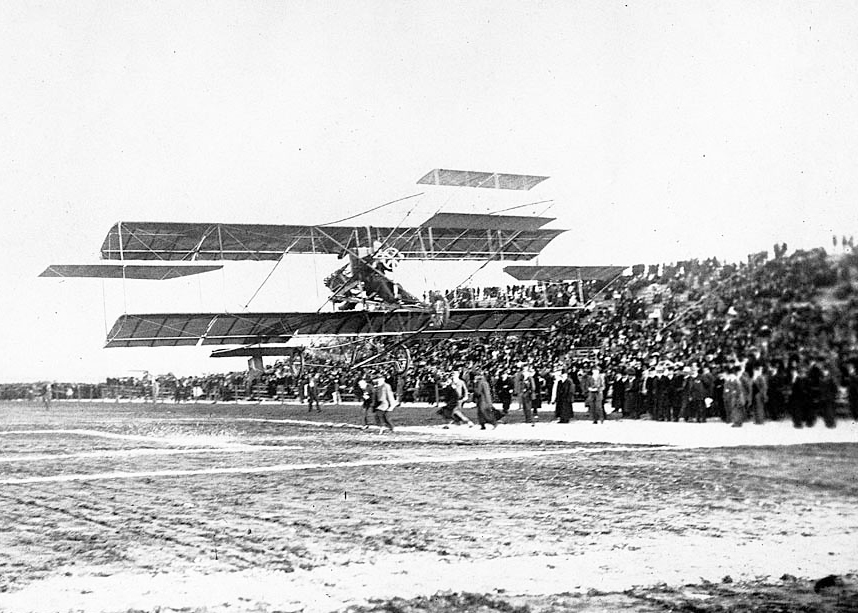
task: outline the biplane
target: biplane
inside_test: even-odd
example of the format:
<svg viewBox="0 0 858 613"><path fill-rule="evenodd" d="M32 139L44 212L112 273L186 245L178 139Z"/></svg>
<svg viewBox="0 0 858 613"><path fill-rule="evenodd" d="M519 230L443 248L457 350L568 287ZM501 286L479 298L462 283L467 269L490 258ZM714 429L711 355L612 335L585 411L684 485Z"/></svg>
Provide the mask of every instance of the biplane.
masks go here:
<svg viewBox="0 0 858 613"><path fill-rule="evenodd" d="M101 259L109 263L50 266L41 276L153 279L159 280L220 270L226 261L280 261L292 254L334 254L347 261L324 279L332 295L318 312L122 313L107 334L106 348L212 346L212 357L248 357L251 368L260 366L264 356L284 356L293 359L302 371L306 366L303 347L295 345L296 339L327 337L342 340L338 346L350 369L393 366L400 372L408 369L411 359L408 347L418 338L439 341L454 338L494 335L530 335L544 332L559 324L575 307L511 308L451 308L443 293L432 293L421 299L391 278L390 273L401 260L499 260L522 261L532 259L565 230L545 228L553 217L439 212L414 227L371 227L336 225L269 225L224 223L118 222L109 229L101 247ZM528 190L548 177L433 169L417 182L430 185Z"/></svg>

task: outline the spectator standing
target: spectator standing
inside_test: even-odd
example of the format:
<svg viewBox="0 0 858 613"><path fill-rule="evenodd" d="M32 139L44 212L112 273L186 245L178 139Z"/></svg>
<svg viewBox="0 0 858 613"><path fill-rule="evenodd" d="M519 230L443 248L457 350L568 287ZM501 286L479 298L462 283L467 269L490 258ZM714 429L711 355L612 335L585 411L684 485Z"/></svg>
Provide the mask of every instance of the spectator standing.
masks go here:
<svg viewBox="0 0 858 613"><path fill-rule="evenodd" d="M562 370L556 377L556 388L554 402L559 423L569 423L574 419L573 406L573 398L574 390L572 381L569 378L566 370Z"/></svg>
<svg viewBox="0 0 858 613"><path fill-rule="evenodd" d="M821 386L822 392L820 405L822 417L826 427L831 428L836 427L836 404L838 392L838 386L829 369L825 366L822 367L822 382Z"/></svg>
<svg viewBox="0 0 858 613"><path fill-rule="evenodd" d="M704 383L701 373L699 373L696 366L693 366L689 375L686 379L684 391L684 417L685 421L693 420L698 423L702 423L706 421L706 403L705 405L706 392Z"/></svg>
<svg viewBox="0 0 858 613"><path fill-rule="evenodd" d="M497 428L497 419L494 413L495 409L492 403L492 398L489 385L482 371L478 370L474 373L474 382L473 399L476 405L478 421L482 430L485 430L486 424L490 424L493 428Z"/></svg>
<svg viewBox="0 0 858 613"><path fill-rule="evenodd" d="M538 369L532 369L531 372L533 383L532 406L534 419L538 419L538 412L542 407L542 392L545 386L545 379L539 371Z"/></svg>
<svg viewBox="0 0 858 613"><path fill-rule="evenodd" d="M654 393L653 406L654 418L659 421L670 421L670 400L671 374L661 365L656 366L656 375L653 386L653 395Z"/></svg>
<svg viewBox="0 0 858 613"><path fill-rule="evenodd" d="M396 406L396 401L391 386L385 382L384 375L380 375L375 379L374 396L374 409L376 422L379 427L379 434L383 433L386 429L392 433L394 429L389 419L389 415Z"/></svg>
<svg viewBox="0 0 858 613"><path fill-rule="evenodd" d="M818 391L818 383L816 387L811 379L812 367L806 374L800 366L796 371L791 389L789 403L789 409L793 422L794 428L801 428L805 426L812 427L815 423L815 416L811 398L815 391Z"/></svg>
<svg viewBox="0 0 858 613"><path fill-rule="evenodd" d="M626 415L625 402L625 397L626 383L625 378L622 372L618 370L613 377L613 382L611 388L612 404L613 412L621 411L624 416Z"/></svg>
<svg viewBox="0 0 858 613"><path fill-rule="evenodd" d="M502 413L505 418L508 415L514 390L514 382L508 370L503 370L495 383L495 388L498 399L502 406Z"/></svg>
<svg viewBox="0 0 858 613"><path fill-rule="evenodd" d="M601 373L598 365L594 364L590 373L585 376L582 384L585 389L587 395L586 402L589 409L590 416L594 424L599 423L600 418L603 424L606 417L603 404L603 391L605 387L605 376Z"/></svg>
<svg viewBox="0 0 858 613"><path fill-rule="evenodd" d="M722 372L719 376L714 377L713 381L712 402L712 410L717 417L721 419L725 423L729 421L729 417L724 396L724 389L726 373Z"/></svg>
<svg viewBox="0 0 858 613"><path fill-rule="evenodd" d="M732 423L732 427L737 428L742 426L745 416L744 408L745 404L744 391L738 375L740 369L739 366L729 366L726 375L724 379L723 394L725 409Z"/></svg>
<svg viewBox="0 0 858 613"><path fill-rule="evenodd" d="M764 374L762 365L754 366L752 382L752 409L753 419L755 424L763 424L765 419L765 408L768 401L768 385Z"/></svg>
<svg viewBox="0 0 858 613"><path fill-rule="evenodd" d="M778 360L776 363L772 364L771 371L768 380L768 395L767 414L770 420L780 420L784 416L790 389L790 377L782 361Z"/></svg>
<svg viewBox="0 0 858 613"><path fill-rule="evenodd" d="M525 365L520 372L519 399L520 407L524 415L525 423L533 424L533 418L532 403L535 386L533 378L533 372Z"/></svg>
<svg viewBox="0 0 858 613"><path fill-rule="evenodd" d="M44 387L42 393L42 398L43 404L45 409L50 409L53 393L53 385L51 382L47 382Z"/></svg>
<svg viewBox="0 0 858 613"><path fill-rule="evenodd" d="M639 417L641 410L641 379L637 371L633 367L626 370L624 395L623 416L635 419Z"/></svg>
<svg viewBox="0 0 858 613"><path fill-rule="evenodd" d="M685 402L684 393L686 385L686 380L690 374L690 368L677 364L675 370L670 378L669 405L669 414L667 417L668 421L678 421L683 411Z"/></svg>
<svg viewBox="0 0 858 613"><path fill-rule="evenodd" d="M369 416L374 403L374 395L373 397L374 388L367 376L362 376L358 379L357 388L358 397L361 399L363 412L363 428L364 430L369 428Z"/></svg>
<svg viewBox="0 0 858 613"><path fill-rule="evenodd" d="M741 370L741 374L739 377L740 384L742 388L744 405L743 406L744 416L743 421L747 419L751 416L752 403L753 399L753 380L752 367L750 363L746 363L745 367Z"/></svg>
<svg viewBox="0 0 858 613"><path fill-rule="evenodd" d="M858 421L858 369L856 369L856 360L854 359L848 362L846 366L846 371L847 371L845 383L847 388L849 408L853 421Z"/></svg>
<svg viewBox="0 0 858 613"><path fill-rule="evenodd" d="M304 394L307 400L308 406L308 412L312 412L314 403L316 407L316 412L321 412L320 399L319 401L320 392L318 379L316 373L310 373L305 384Z"/></svg>

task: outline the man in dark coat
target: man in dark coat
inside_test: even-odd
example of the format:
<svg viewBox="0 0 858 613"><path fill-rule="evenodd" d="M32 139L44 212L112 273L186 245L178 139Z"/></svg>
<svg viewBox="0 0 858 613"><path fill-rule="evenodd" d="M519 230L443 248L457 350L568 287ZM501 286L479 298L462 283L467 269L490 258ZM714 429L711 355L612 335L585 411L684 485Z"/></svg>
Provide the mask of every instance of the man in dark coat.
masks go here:
<svg viewBox="0 0 858 613"><path fill-rule="evenodd" d="M838 392L838 386L831 373L825 365L822 369L822 382L821 415L827 428L834 428L836 425L836 404Z"/></svg>
<svg viewBox="0 0 858 613"><path fill-rule="evenodd" d="M567 370L563 370L558 374L556 385L555 405L557 415L560 423L568 423L574 418L573 409L573 398L574 390L572 381L569 379Z"/></svg>
<svg viewBox="0 0 858 613"><path fill-rule="evenodd" d="M664 371L663 367L660 366L656 368L656 375L654 383L654 400L653 407L654 419L660 421L670 420L670 390L671 376Z"/></svg>
<svg viewBox="0 0 858 613"><path fill-rule="evenodd" d="M685 403L684 392L686 384L686 379L690 373L690 368L677 365L675 371L670 378L669 405L669 413L667 417L668 420L677 421L680 419Z"/></svg>
<svg viewBox="0 0 858 613"><path fill-rule="evenodd" d="M856 369L856 360L851 360L846 367L846 384L848 395L849 408L853 420L858 421L858 369Z"/></svg>
<svg viewBox="0 0 858 613"><path fill-rule="evenodd" d="M751 410L755 424L760 424L764 423L765 415L765 410L768 400L768 382L764 374L762 365L758 365L753 369L752 386L752 395Z"/></svg>
<svg viewBox="0 0 858 613"><path fill-rule="evenodd" d="M615 412L620 410L625 417L626 412L625 407L625 390L626 384L624 374L618 370L613 376L611 393L612 399L612 406Z"/></svg>
<svg viewBox="0 0 858 613"><path fill-rule="evenodd" d="M506 369L502 371L495 384L495 389L498 400L501 404L502 408L502 412L504 416L508 415L510 408L515 388L513 379L508 370Z"/></svg>
<svg viewBox="0 0 858 613"><path fill-rule="evenodd" d="M634 369L629 368L626 372L624 396L624 417L635 419L639 417L641 406L641 380L637 373Z"/></svg>
<svg viewBox="0 0 858 613"><path fill-rule="evenodd" d="M813 427L816 421L818 408L822 394L822 371L817 365L813 365L805 374L801 368L793 382L790 396L789 407L794 426L799 429L804 426Z"/></svg>
<svg viewBox="0 0 858 613"><path fill-rule="evenodd" d="M706 422L706 403L705 405L706 392L705 385L701 375L694 366L691 372L690 376L686 378L684 392L684 415L685 421L693 420L699 423Z"/></svg>
<svg viewBox="0 0 858 613"><path fill-rule="evenodd" d="M488 383L482 371L475 371L474 379L473 400L476 405L478 420L481 429L486 430L485 425L490 424L493 428L497 428L497 420L495 415L490 388Z"/></svg>
<svg viewBox="0 0 858 613"><path fill-rule="evenodd" d="M790 382L788 373L782 361L777 361L772 367L773 372L769 375L768 396L768 403L766 409L769 419L774 420L781 420L784 414L789 393Z"/></svg>

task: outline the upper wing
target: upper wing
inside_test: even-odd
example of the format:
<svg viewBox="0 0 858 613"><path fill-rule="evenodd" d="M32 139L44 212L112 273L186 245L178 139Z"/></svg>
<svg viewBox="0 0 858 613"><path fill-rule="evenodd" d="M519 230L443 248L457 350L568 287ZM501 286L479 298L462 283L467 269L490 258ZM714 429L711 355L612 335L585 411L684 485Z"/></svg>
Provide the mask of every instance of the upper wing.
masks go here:
<svg viewBox="0 0 858 613"><path fill-rule="evenodd" d="M417 183L443 186L472 187L517 190L528 190L549 177L542 176L485 172L439 169L433 169L421 178Z"/></svg>
<svg viewBox="0 0 858 613"><path fill-rule="evenodd" d="M112 260L155 260L178 261L213 260L276 260L288 253L323 254L340 254L362 247L372 247L374 240L396 249L406 259L497 259L524 260L533 258L564 230L540 228L551 218L539 218L526 224L512 222L504 216L477 216L493 218L494 225L483 225L458 213L456 222L464 227L446 227L435 225L402 228L380 227L272 225L208 223L119 222L110 229L101 248L102 258Z"/></svg>
<svg viewBox="0 0 858 613"><path fill-rule="evenodd" d="M626 267L620 266L506 266L503 270L518 280L535 280L551 282L570 281L581 279L586 280L608 280L622 273Z"/></svg>
<svg viewBox="0 0 858 613"><path fill-rule="evenodd" d="M477 309L452 309L446 325L442 328L429 328L431 314L407 309L387 311L345 311L318 313L257 313L235 314L218 313L188 314L127 314L120 316L108 334L106 347L141 347L234 344L238 345L255 344L284 343L296 335L354 336L401 335L411 333L439 338L446 338L488 334L521 335L546 331L576 308L543 308Z"/></svg>
<svg viewBox="0 0 858 613"><path fill-rule="evenodd" d="M162 280L194 275L221 269L222 265L185 264L177 265L119 264L80 264L76 265L50 265L38 276L43 277L100 278Z"/></svg>

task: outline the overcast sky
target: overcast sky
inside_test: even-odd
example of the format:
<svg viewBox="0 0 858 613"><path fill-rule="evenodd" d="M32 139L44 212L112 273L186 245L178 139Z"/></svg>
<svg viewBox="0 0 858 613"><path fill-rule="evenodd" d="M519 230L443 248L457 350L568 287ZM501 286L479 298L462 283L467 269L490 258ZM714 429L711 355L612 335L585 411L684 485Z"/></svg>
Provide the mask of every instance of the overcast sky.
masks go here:
<svg viewBox="0 0 858 613"><path fill-rule="evenodd" d="M94 262L108 228L118 220L323 223L420 191L423 196L383 209L366 222L415 223L436 210L487 211L550 198L553 226L571 229L543 252L542 264L628 264L720 255L735 259L785 240L791 247L829 245L831 233L858 234L858 2L607 2L398 2L11 2L0 2L0 185L2 269L0 300L5 346L0 363L0 380L98 380L143 369L183 374L244 367L241 360L218 364L200 350L103 350L105 330L121 312L241 309L271 269L270 264L234 265L203 280L131 283L36 278L48 264ZM316 307L323 298L311 282L337 265L335 258L285 261L249 309L284 310ZM551 175L530 193L417 186L416 179L436 167Z"/></svg>

